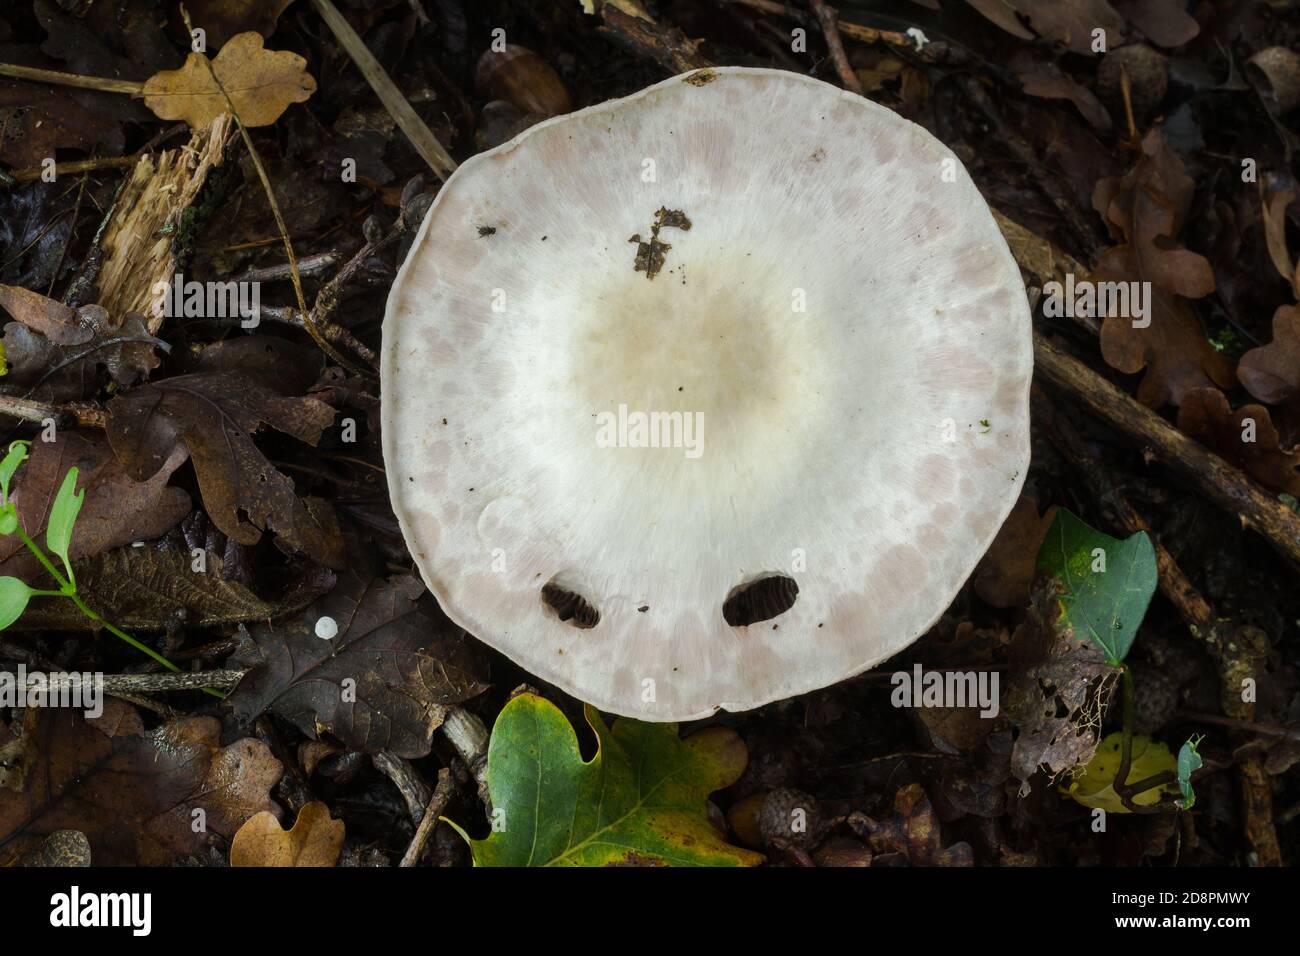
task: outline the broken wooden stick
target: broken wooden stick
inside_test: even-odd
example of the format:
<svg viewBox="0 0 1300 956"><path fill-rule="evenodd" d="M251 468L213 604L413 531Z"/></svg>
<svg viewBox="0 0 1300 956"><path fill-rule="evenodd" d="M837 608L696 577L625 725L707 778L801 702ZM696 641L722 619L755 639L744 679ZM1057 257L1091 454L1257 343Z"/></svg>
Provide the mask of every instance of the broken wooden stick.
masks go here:
<svg viewBox="0 0 1300 956"><path fill-rule="evenodd" d="M1244 524L1263 536L1296 567L1300 569L1300 515L1237 468L1181 432L1140 403L1039 334L1034 333L1035 373L1055 388L1066 393L1077 404L1139 442L1142 449L1193 485L1216 505L1236 516Z"/></svg>

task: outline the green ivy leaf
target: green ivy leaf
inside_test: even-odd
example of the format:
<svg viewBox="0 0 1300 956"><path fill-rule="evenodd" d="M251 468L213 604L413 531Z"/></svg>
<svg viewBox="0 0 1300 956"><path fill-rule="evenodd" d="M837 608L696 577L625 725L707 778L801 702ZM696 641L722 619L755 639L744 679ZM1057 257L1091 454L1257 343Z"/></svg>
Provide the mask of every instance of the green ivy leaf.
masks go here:
<svg viewBox="0 0 1300 956"><path fill-rule="evenodd" d="M477 866L537 866L666 865L725 866L756 865L762 856L726 844L708 820L707 796L739 779L748 759L744 745L733 731L713 726L680 740L675 724L653 724L620 718L608 729L594 707L586 706L585 717L599 739L597 752L588 763L582 760L575 730L557 707L537 695L520 694L506 705L496 722L489 742L487 780L494 816L494 830L486 840L469 840Z"/></svg>
<svg viewBox="0 0 1300 956"><path fill-rule="evenodd" d="M1146 533L1140 532L1124 540L1115 539L1090 527L1066 509L1060 508L1038 554L1037 567L1058 579L1063 589L1059 595L1064 621L1075 634L1093 639L1106 652L1108 663L1116 665L1122 662L1130 649L1158 582L1158 575L1154 549Z"/></svg>
<svg viewBox="0 0 1300 956"><path fill-rule="evenodd" d="M79 469L71 467L65 477L53 502L46 528L46 542L49 550L60 557L68 574L69 581L75 581L68 556L74 526L85 497L85 490L77 491L76 484Z"/></svg>
<svg viewBox="0 0 1300 956"><path fill-rule="evenodd" d="M1177 780L1182 793L1182 799L1178 802L1181 809L1186 810L1191 809L1195 802L1195 794L1191 784L1191 775L1204 765L1197 749L1203 737L1190 738L1183 744L1177 757Z"/></svg>
<svg viewBox="0 0 1300 956"><path fill-rule="evenodd" d="M0 463L0 494L5 505L9 504L9 491L10 483L17 469L27 457L29 442L23 441L15 441L10 446L8 452Z"/></svg>
<svg viewBox="0 0 1300 956"><path fill-rule="evenodd" d="M35 593L26 583L16 577L4 576L0 578L0 630L6 629L20 617L26 608L31 596Z"/></svg>

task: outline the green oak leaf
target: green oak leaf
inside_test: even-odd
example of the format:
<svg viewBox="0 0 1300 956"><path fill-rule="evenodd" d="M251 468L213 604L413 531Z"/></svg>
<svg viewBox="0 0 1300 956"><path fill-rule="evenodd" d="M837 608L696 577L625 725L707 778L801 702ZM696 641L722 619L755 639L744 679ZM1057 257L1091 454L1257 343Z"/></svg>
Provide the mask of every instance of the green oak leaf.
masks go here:
<svg viewBox="0 0 1300 956"><path fill-rule="evenodd" d="M468 839L477 866L583 866L632 865L735 866L757 865L764 857L726 844L708 820L707 795L738 780L748 760L744 744L732 730L719 727L707 728L680 740L675 724L652 724L621 717L608 729L595 708L586 705L584 716L598 737L597 752L589 762L582 759L575 730L557 707L539 696L523 693L510 701L498 717L489 742L487 780L494 818L493 832L484 840Z"/></svg>
<svg viewBox="0 0 1300 956"><path fill-rule="evenodd" d="M1103 648L1109 664L1116 665L1124 661L1159 581L1154 549L1146 532L1139 532L1124 540L1116 539L1095 530L1062 507L1058 511L1038 554L1037 567L1059 580L1063 589L1059 596L1064 621L1076 635L1089 637Z"/></svg>
<svg viewBox="0 0 1300 956"><path fill-rule="evenodd" d="M49 550L60 557L68 574L69 580L75 583L68 556L74 526L85 497L85 490L75 491L78 472L77 467L71 467L67 473L60 487L50 511L46 529L46 542Z"/></svg>
<svg viewBox="0 0 1300 956"><path fill-rule="evenodd" d="M20 617L26 608L31 596L34 592L26 583L16 577L4 576L0 578L0 630L4 630Z"/></svg>

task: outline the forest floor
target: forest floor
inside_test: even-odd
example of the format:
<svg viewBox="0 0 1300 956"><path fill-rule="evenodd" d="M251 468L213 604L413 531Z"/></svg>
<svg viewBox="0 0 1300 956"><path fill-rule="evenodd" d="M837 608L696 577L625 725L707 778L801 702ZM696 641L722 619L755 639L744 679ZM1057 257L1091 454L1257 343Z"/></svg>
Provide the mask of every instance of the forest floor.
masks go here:
<svg viewBox="0 0 1300 956"><path fill-rule="evenodd" d="M747 757L701 807L719 840L761 853L769 865L1281 865L1300 855L1300 285L1295 122L1300 103L1300 12L1292 3L1159 0L843 0L834 8L791 0L606 0L589 14L577 0L335 0L415 117L377 95L315 0L193 0L186 11L226 78L273 74L276 84L235 97L242 130L220 113L176 3L159 0L22 0L0 11L0 304L7 313L0 413L6 442L32 442L11 486L18 521L59 572L58 527L73 507L61 486L73 465L84 496L67 551L78 601L4 588L0 670L104 674L108 697L98 718L0 701L0 864L227 865L285 860L279 829L299 821L297 854L349 866L470 865L471 849L440 814L481 839L493 829L484 781L487 734L521 685L558 707L593 753L582 704L455 628L423 589L389 502L380 443L379 349L386 296L425 211L453 166L546 118L632 93L676 73L720 65L778 67L851 89L920 124L959 156L999 219L1034 305L1033 459L1020 502L970 581L934 630L883 666L813 694L681 727L739 744ZM1035 556L1061 508L1117 540L1145 532L1153 544L1160 585L1128 656L1137 739L1173 754L1200 737L1195 806L1134 813L1131 799L1071 799L1071 777L1123 723L1119 671L1061 637ZM966 707L894 707L891 676L917 665L1000 674L1003 708L994 720ZM1089 277L1150 283L1152 322L1052 314L1052 285ZM257 287L256 329L241 315L186 310L183 285L161 314L151 305L177 278ZM48 592L64 585L14 532L0 539L0 575Z"/></svg>

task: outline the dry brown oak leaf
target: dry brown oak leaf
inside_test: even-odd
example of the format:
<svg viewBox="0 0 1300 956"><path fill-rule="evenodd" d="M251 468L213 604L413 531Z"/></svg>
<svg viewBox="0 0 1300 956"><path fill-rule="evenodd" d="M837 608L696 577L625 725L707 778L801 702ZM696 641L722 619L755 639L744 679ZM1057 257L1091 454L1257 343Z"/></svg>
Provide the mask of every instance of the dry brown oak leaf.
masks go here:
<svg viewBox="0 0 1300 956"><path fill-rule="evenodd" d="M1279 274L1291 285L1293 295L1300 297L1300 264L1292 262L1286 240L1287 208L1296 196L1296 188L1292 187L1279 190L1265 197L1261 207L1261 215L1269 256Z"/></svg>
<svg viewBox="0 0 1300 956"><path fill-rule="evenodd" d="M1236 382L1232 362L1209 345L1194 311L1185 300L1207 296L1216 286L1209 260L1176 244L1192 199L1194 183L1157 129L1143 139L1141 158L1127 175L1099 180L1093 196L1094 207L1105 219L1113 235L1125 241L1102 253L1090 278L1095 282L1151 282L1149 326L1134 327L1135 317L1114 315L1104 318L1101 334L1101 353L1111 367L1131 375L1145 370L1136 398L1150 408L1179 403L1191 389L1214 386L1229 388Z"/></svg>
<svg viewBox="0 0 1300 956"><path fill-rule="evenodd" d="M322 499L297 497L292 480L272 466L249 437L263 423L313 446L334 419L334 409L312 398L281 395L243 373L213 369L174 377L133 389L107 403L107 432L114 452L132 477L143 482L156 474L182 441L193 459L204 506L213 523L229 537L244 545L256 544L263 528L276 532L281 550L287 546L333 569L345 566L344 545L332 508Z"/></svg>
<svg viewBox="0 0 1300 956"><path fill-rule="evenodd" d="M1114 4L1101 0L967 0L968 4L1008 33L1023 39L1033 39L1034 35L1025 29L1017 14L1027 19L1042 39L1062 43L1072 52L1087 56L1096 56L1093 46L1093 31L1098 28L1105 29L1107 50L1118 46L1125 35L1125 19L1157 45L1167 47L1181 46L1199 34L1199 23L1186 12L1183 0L1115 0Z"/></svg>
<svg viewBox="0 0 1300 956"><path fill-rule="evenodd" d="M185 459L184 449L177 448L147 481L136 481L127 475L105 441L92 441L74 431L60 430L54 442L33 441L29 458L16 473L12 497L25 533L40 541L55 497L68 470L75 466L79 471L76 487L86 493L71 542L70 557L76 563L114 548L160 537L177 525L190 509L190 497L184 490L166 485L170 476ZM0 573L34 582L42 572L38 563L15 534L0 538Z"/></svg>
<svg viewBox="0 0 1300 956"><path fill-rule="evenodd" d="M1270 489L1300 497L1300 455L1293 450L1282 450L1279 432L1272 422L1268 409L1259 404L1246 404L1234 410L1223 393L1217 389L1207 388L1189 392L1179 410L1177 423L1181 430L1250 474Z"/></svg>
<svg viewBox="0 0 1300 956"><path fill-rule="evenodd" d="M123 146L123 133L118 125L94 114L60 91L39 88L28 82L0 83L0 161L14 168L38 167L59 148L79 149L89 153L100 144L111 154L121 153Z"/></svg>
<svg viewBox="0 0 1300 956"><path fill-rule="evenodd" d="M475 642L445 617L419 580L408 575L385 580L366 580L350 570L340 575L336 588L294 619L254 628L229 662L249 669L228 699L236 716L246 727L267 709L294 723L307 737L329 737L354 750L375 753L384 749L411 760L426 756L448 707L484 691L486 669ZM337 623L337 635L327 640L317 635L317 622L326 617Z"/></svg>
<svg viewBox="0 0 1300 956"><path fill-rule="evenodd" d="M981 599L996 607L1022 607L1028 604L1037 554L1056 514L1056 507L1052 506L1040 517L1036 503L1028 495L1022 495L1001 528L985 556L977 567L974 578L974 589Z"/></svg>
<svg viewBox="0 0 1300 956"><path fill-rule="evenodd" d="M247 820L235 835L231 845L230 860L232 867L331 867L337 864L345 839L345 827L343 821L331 819L329 808L322 802L312 801L302 808L292 829L285 831L276 816L268 812L259 813Z"/></svg>
<svg viewBox="0 0 1300 956"><path fill-rule="evenodd" d="M302 608L333 586L334 572L311 564L286 594L268 602L239 581L224 577L223 556L211 547L203 547L205 570L196 574L194 550L177 530L139 546L118 547L76 562L78 593L89 608L130 632L166 630L182 620L188 626L209 627L240 622L271 621ZM70 602L56 598L35 598L14 627L26 630L87 630L96 626ZM8 568L0 565L0 573L10 573ZM40 579L30 576L23 579L31 581Z"/></svg>
<svg viewBox="0 0 1300 956"><path fill-rule="evenodd" d="M0 284L0 306L17 320L57 345L82 345L94 338L94 331L81 322L79 312L59 301L21 287Z"/></svg>
<svg viewBox="0 0 1300 956"><path fill-rule="evenodd" d="M181 856L202 851L212 832L231 838L246 819L262 811L276 812L269 793L282 776L282 768L263 742L245 737L224 748L220 744L220 723L215 717L179 717L146 734L135 709L113 698L105 698L102 716L88 720L79 709L41 708L34 733L36 759L20 792L0 791L0 866L10 864L58 830L77 829L87 836L95 866L164 866L176 863ZM201 818L203 829L193 826Z"/></svg>
<svg viewBox="0 0 1300 956"><path fill-rule="evenodd" d="M316 81L306 70L306 60L291 51L266 51L261 35L252 31L234 35L208 66L204 54L192 52L179 70L158 72L143 85L144 103L161 119L186 121L193 129L206 129L220 114L231 112L223 87L241 122L248 128L273 124L291 104L307 100L316 91Z"/></svg>
<svg viewBox="0 0 1300 956"><path fill-rule="evenodd" d="M153 348L160 343L150 335L143 317L135 313L114 316L96 303L75 310L60 302L16 286L0 285L0 306L17 320L4 327L4 354L11 383L30 389L41 399L65 402L86 397L97 389L96 368L102 364L115 382L120 385L132 385L160 364Z"/></svg>
<svg viewBox="0 0 1300 956"><path fill-rule="evenodd" d="M1274 419L1280 433L1282 447L1291 447L1300 441L1300 308L1293 306L1283 306L1278 308L1273 317L1273 338L1269 344L1249 351L1242 357L1238 369L1238 375L1242 383L1253 396L1277 408Z"/></svg>

